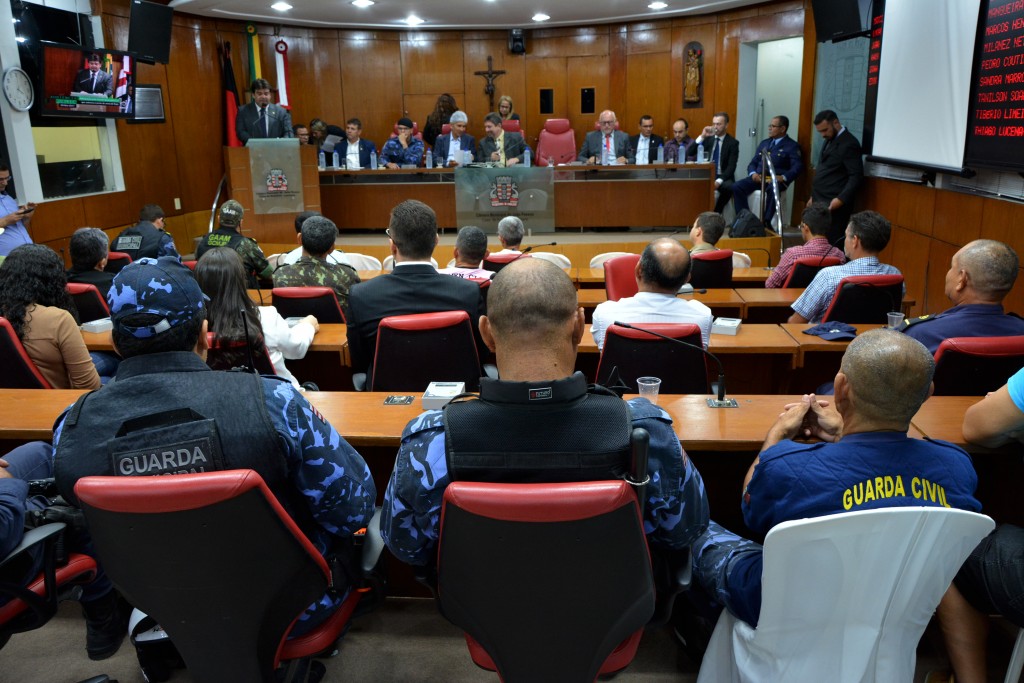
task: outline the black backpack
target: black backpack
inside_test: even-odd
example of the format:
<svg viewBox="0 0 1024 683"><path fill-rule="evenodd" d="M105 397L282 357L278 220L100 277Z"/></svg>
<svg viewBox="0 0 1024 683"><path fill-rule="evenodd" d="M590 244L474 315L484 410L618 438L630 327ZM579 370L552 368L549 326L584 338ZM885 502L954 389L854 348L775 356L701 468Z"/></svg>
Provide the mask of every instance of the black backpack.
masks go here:
<svg viewBox="0 0 1024 683"><path fill-rule="evenodd" d="M730 231L730 237L736 238L747 237L762 237L766 236L766 232L764 224L757 216L747 209L743 209L738 213Z"/></svg>

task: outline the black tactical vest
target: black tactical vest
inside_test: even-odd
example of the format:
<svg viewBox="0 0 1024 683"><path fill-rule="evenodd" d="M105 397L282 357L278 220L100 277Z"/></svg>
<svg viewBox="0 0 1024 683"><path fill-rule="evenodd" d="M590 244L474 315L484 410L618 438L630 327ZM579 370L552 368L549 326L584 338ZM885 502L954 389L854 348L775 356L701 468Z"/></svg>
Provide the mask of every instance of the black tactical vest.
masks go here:
<svg viewBox="0 0 1024 683"><path fill-rule="evenodd" d="M226 247L237 251L237 247L238 243L245 239L241 234L234 230L218 229L208 233L200 242L196 250L195 256L197 260L207 251L213 248Z"/></svg>
<svg viewBox="0 0 1024 683"><path fill-rule="evenodd" d="M145 257L158 258L159 246L164 233L152 223L148 221L141 221L136 225L126 229L116 238L111 246L111 251L122 252L127 254L131 257L133 262Z"/></svg>

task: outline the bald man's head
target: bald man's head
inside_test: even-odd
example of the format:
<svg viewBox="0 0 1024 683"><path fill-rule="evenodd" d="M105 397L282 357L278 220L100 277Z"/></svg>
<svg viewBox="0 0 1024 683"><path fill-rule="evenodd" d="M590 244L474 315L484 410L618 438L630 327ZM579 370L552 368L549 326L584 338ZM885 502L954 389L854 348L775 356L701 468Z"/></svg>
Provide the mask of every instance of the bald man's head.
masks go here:
<svg viewBox="0 0 1024 683"><path fill-rule="evenodd" d="M542 259L525 258L514 261L502 269L494 278L488 294L487 317L498 345L516 343L516 340L536 340L571 331L571 323L577 314L577 294L571 278L559 267Z"/></svg>
<svg viewBox="0 0 1024 683"><path fill-rule="evenodd" d="M640 291L674 294L689 280L691 269L691 261L689 251L673 238L660 238L649 243L642 252L638 267L638 283Z"/></svg>
<svg viewBox="0 0 1024 683"><path fill-rule="evenodd" d="M885 329L869 331L859 335L850 343L841 361L841 373L845 375L854 398L857 413L874 424L897 423L908 426L910 421L930 394L934 368L933 356L920 342L904 334Z"/></svg>

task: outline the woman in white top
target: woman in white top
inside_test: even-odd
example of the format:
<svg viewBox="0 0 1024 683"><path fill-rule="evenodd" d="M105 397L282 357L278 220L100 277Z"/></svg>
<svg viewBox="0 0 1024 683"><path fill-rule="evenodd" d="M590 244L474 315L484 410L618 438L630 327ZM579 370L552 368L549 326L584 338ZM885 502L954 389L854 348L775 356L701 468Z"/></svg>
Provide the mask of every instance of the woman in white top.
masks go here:
<svg viewBox="0 0 1024 683"><path fill-rule="evenodd" d="M285 359L299 359L304 357L319 327L317 319L309 315L291 328L273 306L256 307L246 292L244 265L237 252L229 248L215 248L205 253L196 265L195 276L203 292L210 297L207 319L209 328L220 345L239 344L237 349L230 348L222 352L223 364L216 369L235 367L249 364L248 352L245 346L246 339L251 340L253 355L267 353L277 375L287 379L299 389L298 381L285 366Z"/></svg>

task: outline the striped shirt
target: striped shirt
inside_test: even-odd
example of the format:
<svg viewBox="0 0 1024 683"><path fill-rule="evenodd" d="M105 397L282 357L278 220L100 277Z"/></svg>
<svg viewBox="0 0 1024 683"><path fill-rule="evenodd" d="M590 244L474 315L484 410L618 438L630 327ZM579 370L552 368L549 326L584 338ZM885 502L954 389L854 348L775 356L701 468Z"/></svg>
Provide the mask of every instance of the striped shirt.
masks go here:
<svg viewBox="0 0 1024 683"><path fill-rule="evenodd" d="M792 247L784 252L779 263L766 281L765 288L781 288L784 284L798 259L808 257L837 257L845 261L845 255L841 250L830 244L825 237L816 237L804 244Z"/></svg>

